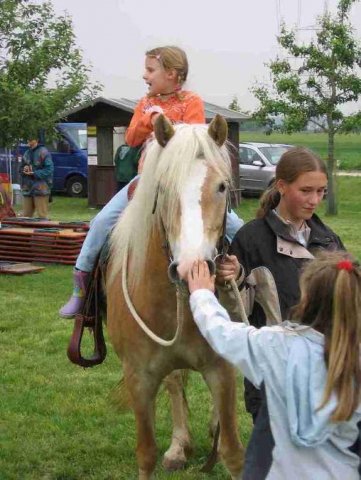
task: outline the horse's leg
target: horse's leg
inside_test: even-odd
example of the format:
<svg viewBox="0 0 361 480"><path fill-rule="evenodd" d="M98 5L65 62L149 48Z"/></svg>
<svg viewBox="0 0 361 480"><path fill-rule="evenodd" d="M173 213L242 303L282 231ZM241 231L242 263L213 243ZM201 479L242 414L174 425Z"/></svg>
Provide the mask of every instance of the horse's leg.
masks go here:
<svg viewBox="0 0 361 480"><path fill-rule="evenodd" d="M244 449L239 438L237 426L236 403L236 378L234 369L224 361L220 361L218 364L202 372L202 374L212 394L214 405L218 412L220 425L220 439L219 452L223 462L231 474L233 479L240 479L244 460Z"/></svg>
<svg viewBox="0 0 361 480"><path fill-rule="evenodd" d="M166 470L171 471L177 470L183 468L187 460L187 456L191 450L191 444L188 426L188 408L184 392L184 386L183 377L184 371L178 370L174 371L163 380L170 396L172 412L173 426L172 439L170 447L166 452L163 459L163 466Z"/></svg>
<svg viewBox="0 0 361 480"><path fill-rule="evenodd" d="M139 471L139 480L149 480L153 478L152 475L156 464L157 450L155 438L154 424L155 418L155 399L161 380L156 378L153 374L133 370L124 365L124 378L130 395L131 405L134 411L136 421L137 435L137 447L136 452Z"/></svg>
<svg viewBox="0 0 361 480"><path fill-rule="evenodd" d="M211 438L214 438L219 420L218 411L215 405L213 404L211 413L211 417L208 428L209 430L209 434Z"/></svg>

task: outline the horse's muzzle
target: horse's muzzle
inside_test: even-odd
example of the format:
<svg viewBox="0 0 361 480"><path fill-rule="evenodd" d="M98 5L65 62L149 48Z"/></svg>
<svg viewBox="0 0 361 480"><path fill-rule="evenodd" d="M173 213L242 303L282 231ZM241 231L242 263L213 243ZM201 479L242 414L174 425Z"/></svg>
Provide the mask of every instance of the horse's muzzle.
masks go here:
<svg viewBox="0 0 361 480"><path fill-rule="evenodd" d="M183 281L178 272L178 267L179 263L174 261L169 265L168 270L168 276L171 282L177 284L177 283L181 283ZM209 258L206 262L208 266L211 275L214 275L216 272L216 265L214 261L210 259Z"/></svg>

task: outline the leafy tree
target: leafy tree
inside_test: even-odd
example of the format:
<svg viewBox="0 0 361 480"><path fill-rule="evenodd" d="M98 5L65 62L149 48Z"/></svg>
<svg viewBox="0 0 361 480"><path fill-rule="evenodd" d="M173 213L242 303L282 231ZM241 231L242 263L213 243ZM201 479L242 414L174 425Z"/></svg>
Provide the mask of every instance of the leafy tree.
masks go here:
<svg viewBox="0 0 361 480"><path fill-rule="evenodd" d="M95 96L101 85L90 83L88 76L90 68L83 63L81 52L76 46L71 20L67 14L56 17L50 0L40 4L29 0L0 0L0 146L11 147L18 139L36 136L41 128L50 129L59 118L61 112Z"/></svg>
<svg viewBox="0 0 361 480"><path fill-rule="evenodd" d="M234 95L232 100L228 107L231 110L235 110L233 111L239 112L241 111L240 107L238 103L238 99L236 95Z"/></svg>
<svg viewBox="0 0 361 480"><path fill-rule="evenodd" d="M284 59L278 58L269 64L273 86L269 88L257 85L253 91L261 106L256 113L257 118L270 127L289 133L303 129L310 119L323 131L328 134L328 166L329 180L327 208L329 214L337 214L337 205L335 196L334 179L335 164L334 151L335 134L355 131L361 126L361 112L346 116L340 108L344 103L357 101L361 93L361 77L357 73L357 67L361 67L361 48L355 37L349 18L350 9L357 0L339 0L335 16L327 13L318 18L315 38L307 44L297 44L295 32L282 27L278 41L288 55ZM275 125L275 118L283 117L282 125ZM294 57L292 64L287 58ZM295 62L297 67L292 67Z"/></svg>

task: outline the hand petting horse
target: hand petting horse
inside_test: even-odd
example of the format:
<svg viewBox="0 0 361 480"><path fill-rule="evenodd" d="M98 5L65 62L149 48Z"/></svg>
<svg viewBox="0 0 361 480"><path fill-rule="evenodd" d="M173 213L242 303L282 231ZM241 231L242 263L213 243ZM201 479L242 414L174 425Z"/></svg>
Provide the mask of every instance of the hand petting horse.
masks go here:
<svg viewBox="0 0 361 480"><path fill-rule="evenodd" d="M230 159L225 143L227 136L227 123L219 115L208 125L173 125L161 114L155 123L155 138L147 147L143 172L134 196L118 222L111 236L111 253L106 285L107 297L107 323L110 339L123 365L125 384L128 389L137 424L137 455L140 480L150 480L156 464L156 447L154 427L155 396L164 378L171 394L174 427L171 446L165 455L163 463L167 469L183 468L190 445L190 438L179 370L188 369L199 371L210 389L220 422L220 456L234 479L240 477L243 461L243 448L238 437L236 417L236 383L234 369L210 348L199 332L192 318L188 303L188 289L184 281L195 260L205 260L213 272L218 243L224 235L225 219L231 175Z"/></svg>

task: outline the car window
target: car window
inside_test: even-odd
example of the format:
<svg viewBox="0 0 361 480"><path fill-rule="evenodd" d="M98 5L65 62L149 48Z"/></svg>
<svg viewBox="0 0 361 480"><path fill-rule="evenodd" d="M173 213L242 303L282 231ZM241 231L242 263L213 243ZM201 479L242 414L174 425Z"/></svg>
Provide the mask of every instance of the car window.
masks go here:
<svg viewBox="0 0 361 480"><path fill-rule="evenodd" d="M54 139L48 140L46 141L45 146L49 152L56 152L57 150L57 140L55 137Z"/></svg>
<svg viewBox="0 0 361 480"><path fill-rule="evenodd" d="M240 146L239 149L239 155L240 163L242 164L251 165L254 159L254 157L253 159L254 154L258 155L255 151L247 147L244 147Z"/></svg>
<svg viewBox="0 0 361 480"><path fill-rule="evenodd" d="M61 129L66 132L67 132L67 134L79 149L87 149L87 131L84 125L85 124L68 124L65 123L61 124Z"/></svg>
<svg viewBox="0 0 361 480"><path fill-rule="evenodd" d="M70 153L71 151L71 147L68 141L68 140L63 137L58 137L50 140L45 144L46 148L51 152L66 153Z"/></svg>
<svg viewBox="0 0 361 480"><path fill-rule="evenodd" d="M274 146L270 145L266 147L259 147L259 149L265 156L268 159L271 164L276 165L280 159L280 158L284 152L285 153L291 147L285 146Z"/></svg>

